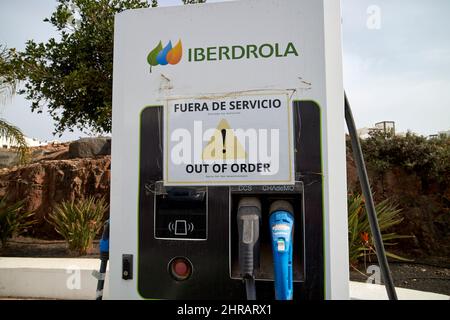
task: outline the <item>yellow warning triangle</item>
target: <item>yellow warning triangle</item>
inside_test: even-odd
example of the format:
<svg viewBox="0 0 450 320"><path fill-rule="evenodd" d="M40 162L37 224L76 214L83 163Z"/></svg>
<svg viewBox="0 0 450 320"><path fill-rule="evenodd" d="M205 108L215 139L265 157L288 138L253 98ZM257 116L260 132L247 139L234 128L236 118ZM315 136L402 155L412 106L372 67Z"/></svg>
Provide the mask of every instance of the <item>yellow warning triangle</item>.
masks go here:
<svg viewBox="0 0 450 320"><path fill-rule="evenodd" d="M206 146L203 150L202 155L202 160L229 160L246 159L247 155L243 146L238 140L226 119L222 119L219 123L215 131L210 140Z"/></svg>

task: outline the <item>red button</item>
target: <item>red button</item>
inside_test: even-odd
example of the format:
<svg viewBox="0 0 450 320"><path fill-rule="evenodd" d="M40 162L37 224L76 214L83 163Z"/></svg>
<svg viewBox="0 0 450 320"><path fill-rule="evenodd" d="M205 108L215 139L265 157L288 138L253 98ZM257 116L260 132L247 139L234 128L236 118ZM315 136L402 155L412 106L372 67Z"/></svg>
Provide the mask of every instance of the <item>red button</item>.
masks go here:
<svg viewBox="0 0 450 320"><path fill-rule="evenodd" d="M177 280L185 280L191 275L192 269L190 262L187 259L183 258L175 258L170 262L169 267L170 272L173 277Z"/></svg>
<svg viewBox="0 0 450 320"><path fill-rule="evenodd" d="M174 262L174 269L175 273L179 276L186 276L189 272L189 268L185 262L181 260L176 260L178 261Z"/></svg>

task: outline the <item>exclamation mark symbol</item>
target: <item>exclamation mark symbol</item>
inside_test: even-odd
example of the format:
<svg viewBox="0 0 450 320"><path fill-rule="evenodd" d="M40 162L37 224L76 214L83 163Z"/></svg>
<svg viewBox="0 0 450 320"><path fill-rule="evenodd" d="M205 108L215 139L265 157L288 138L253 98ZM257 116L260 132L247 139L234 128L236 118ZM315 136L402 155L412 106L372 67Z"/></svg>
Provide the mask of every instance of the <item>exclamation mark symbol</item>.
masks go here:
<svg viewBox="0 0 450 320"><path fill-rule="evenodd" d="M222 151L224 155L225 158L226 154L225 156L226 150L225 146L226 136L226 129L222 129L221 131L223 143L223 149Z"/></svg>

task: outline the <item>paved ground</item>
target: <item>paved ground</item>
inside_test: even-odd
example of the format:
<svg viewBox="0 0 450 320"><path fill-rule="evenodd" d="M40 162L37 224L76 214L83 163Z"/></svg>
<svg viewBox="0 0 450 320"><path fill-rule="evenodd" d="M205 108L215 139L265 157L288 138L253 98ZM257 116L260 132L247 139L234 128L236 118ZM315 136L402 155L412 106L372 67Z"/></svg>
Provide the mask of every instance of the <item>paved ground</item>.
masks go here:
<svg viewBox="0 0 450 320"><path fill-rule="evenodd" d="M428 265L430 264L412 263L390 263L390 266L395 286L405 288L450 295L450 268ZM353 270L351 272L351 280L356 281L364 282L367 280L367 276Z"/></svg>

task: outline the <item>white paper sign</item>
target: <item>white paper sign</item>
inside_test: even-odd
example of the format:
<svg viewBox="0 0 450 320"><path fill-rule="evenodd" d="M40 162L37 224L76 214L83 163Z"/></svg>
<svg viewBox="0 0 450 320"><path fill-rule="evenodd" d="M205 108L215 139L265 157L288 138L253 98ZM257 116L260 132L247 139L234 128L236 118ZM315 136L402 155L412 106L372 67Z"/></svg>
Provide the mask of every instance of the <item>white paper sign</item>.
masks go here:
<svg viewBox="0 0 450 320"><path fill-rule="evenodd" d="M270 92L248 92L241 94L227 94L220 96L214 96L191 98L169 99L165 110L164 149L164 179L166 185L195 185L294 184L294 168L291 106L288 91Z"/></svg>

